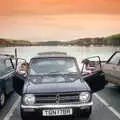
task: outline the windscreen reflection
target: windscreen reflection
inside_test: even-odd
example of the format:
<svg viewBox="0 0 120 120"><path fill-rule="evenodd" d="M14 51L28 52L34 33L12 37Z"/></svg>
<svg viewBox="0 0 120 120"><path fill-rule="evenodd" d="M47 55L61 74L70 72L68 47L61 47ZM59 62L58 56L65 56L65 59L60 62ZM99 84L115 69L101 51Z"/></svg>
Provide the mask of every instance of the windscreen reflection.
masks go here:
<svg viewBox="0 0 120 120"><path fill-rule="evenodd" d="M40 59L36 58L38 59L33 59L30 63L30 67L29 69L30 75L34 75L49 74L60 74L64 73L62 74L70 73L74 73L78 72L77 67L74 60L75 59L69 58L70 59L66 58L38 58Z"/></svg>

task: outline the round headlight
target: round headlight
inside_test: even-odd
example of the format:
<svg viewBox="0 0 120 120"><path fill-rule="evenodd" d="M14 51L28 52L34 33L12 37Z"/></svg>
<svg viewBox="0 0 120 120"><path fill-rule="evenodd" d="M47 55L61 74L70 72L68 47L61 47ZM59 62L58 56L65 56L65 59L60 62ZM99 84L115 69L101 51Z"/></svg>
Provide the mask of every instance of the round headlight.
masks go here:
<svg viewBox="0 0 120 120"><path fill-rule="evenodd" d="M32 94L26 94L23 96L23 100L24 104L29 105L33 105L35 102L35 96Z"/></svg>
<svg viewBox="0 0 120 120"><path fill-rule="evenodd" d="M81 103L82 102L88 102L90 99L90 93L88 92L81 92L79 98Z"/></svg>

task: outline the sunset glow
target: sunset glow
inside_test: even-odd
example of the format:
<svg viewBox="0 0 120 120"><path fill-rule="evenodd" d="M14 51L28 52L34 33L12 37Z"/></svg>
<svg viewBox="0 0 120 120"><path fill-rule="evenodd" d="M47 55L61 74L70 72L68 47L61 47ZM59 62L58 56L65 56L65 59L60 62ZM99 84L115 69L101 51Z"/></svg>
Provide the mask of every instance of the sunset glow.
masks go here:
<svg viewBox="0 0 120 120"><path fill-rule="evenodd" d="M0 9L1 9L0 12L1 15L5 15L22 14L63 14L80 13L92 13L109 14L120 14L120 1L118 0L9 0L1 0Z"/></svg>
<svg viewBox="0 0 120 120"><path fill-rule="evenodd" d="M83 37L88 37L105 36L116 33L120 33L120 0L9 0L1 0L0 9L0 27L1 25L0 33L0 37L3 38L25 39L27 39L32 41L37 40L35 41L42 40L69 40L78 38Z"/></svg>

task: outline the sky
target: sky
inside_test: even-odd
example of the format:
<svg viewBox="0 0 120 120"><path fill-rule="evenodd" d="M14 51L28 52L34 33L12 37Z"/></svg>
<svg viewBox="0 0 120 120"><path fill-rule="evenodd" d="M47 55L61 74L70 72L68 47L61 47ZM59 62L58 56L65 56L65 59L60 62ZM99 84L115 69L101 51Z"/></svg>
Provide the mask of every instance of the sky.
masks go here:
<svg viewBox="0 0 120 120"><path fill-rule="evenodd" d="M80 38L89 37L102 37L107 36L113 34L120 33L120 0L1 0L0 3L0 27L0 38L21 39L29 40L31 41L52 40L72 40Z"/></svg>

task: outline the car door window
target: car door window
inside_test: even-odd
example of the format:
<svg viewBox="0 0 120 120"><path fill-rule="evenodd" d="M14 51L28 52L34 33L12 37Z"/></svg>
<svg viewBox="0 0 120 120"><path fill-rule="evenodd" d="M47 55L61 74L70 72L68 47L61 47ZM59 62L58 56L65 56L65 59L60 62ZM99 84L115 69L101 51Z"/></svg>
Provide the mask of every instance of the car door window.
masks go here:
<svg viewBox="0 0 120 120"><path fill-rule="evenodd" d="M8 73L12 71L13 71L13 67L11 63L10 59L6 59L5 62L6 69L6 73Z"/></svg>
<svg viewBox="0 0 120 120"><path fill-rule="evenodd" d="M3 76L5 73L5 68L4 63L1 59L0 62L0 76Z"/></svg>
<svg viewBox="0 0 120 120"><path fill-rule="evenodd" d="M110 60L108 63L111 64L115 64L116 65L120 64L120 53L116 53Z"/></svg>
<svg viewBox="0 0 120 120"><path fill-rule="evenodd" d="M83 64L82 69L81 71L82 75L87 75L95 72L100 70L101 68L101 64L99 56L93 56L95 57L91 57L83 60L82 63Z"/></svg>

